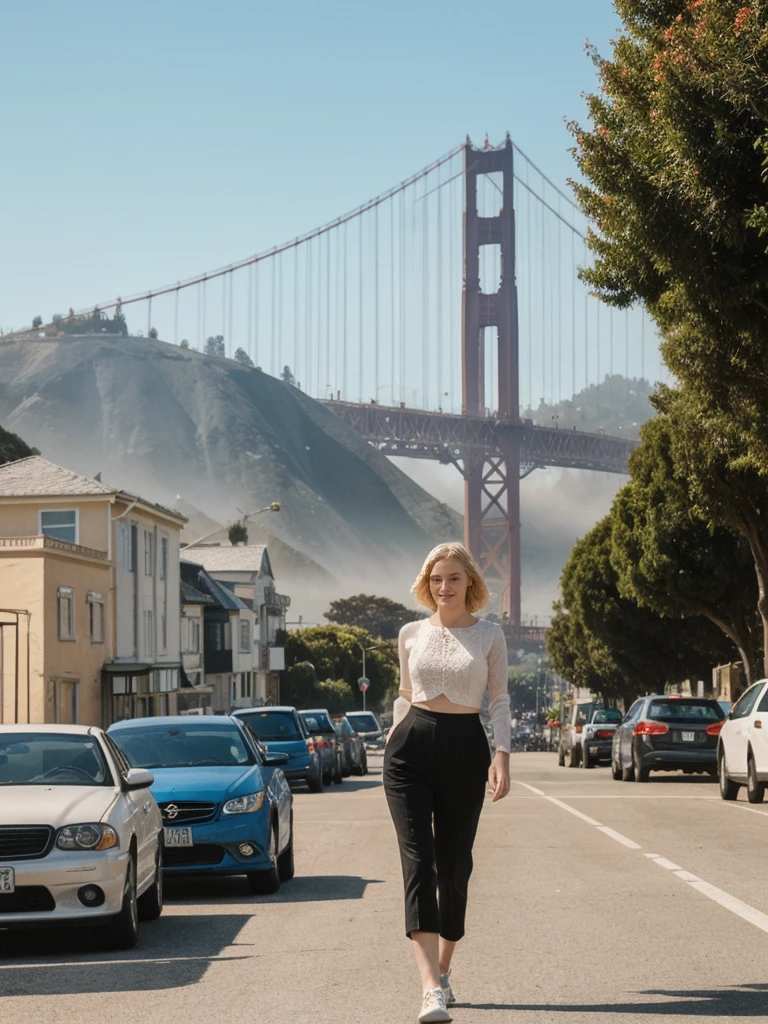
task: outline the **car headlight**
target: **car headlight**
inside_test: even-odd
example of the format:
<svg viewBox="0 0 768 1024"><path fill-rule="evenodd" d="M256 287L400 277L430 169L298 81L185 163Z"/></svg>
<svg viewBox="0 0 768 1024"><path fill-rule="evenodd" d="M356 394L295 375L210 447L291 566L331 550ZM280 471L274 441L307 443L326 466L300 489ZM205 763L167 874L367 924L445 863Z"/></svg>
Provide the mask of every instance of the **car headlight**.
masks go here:
<svg viewBox="0 0 768 1024"><path fill-rule="evenodd" d="M119 846L119 838L117 832L110 825L87 823L63 827L59 830L56 840L56 846L63 850L91 850L102 851Z"/></svg>
<svg viewBox="0 0 768 1024"><path fill-rule="evenodd" d="M255 812L261 809L264 803L265 794L263 790L258 792L253 793L229 800L224 805L222 809L223 813L228 814L236 814L250 812Z"/></svg>

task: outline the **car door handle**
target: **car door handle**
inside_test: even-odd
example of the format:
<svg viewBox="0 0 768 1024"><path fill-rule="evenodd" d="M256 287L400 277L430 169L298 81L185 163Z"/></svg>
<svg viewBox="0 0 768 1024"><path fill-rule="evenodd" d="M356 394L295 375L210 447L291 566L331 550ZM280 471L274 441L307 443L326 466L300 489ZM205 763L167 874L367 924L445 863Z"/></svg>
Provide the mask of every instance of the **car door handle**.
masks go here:
<svg viewBox="0 0 768 1024"><path fill-rule="evenodd" d="M760 720L755 720L754 725L755 728L762 728L762 721Z"/></svg>

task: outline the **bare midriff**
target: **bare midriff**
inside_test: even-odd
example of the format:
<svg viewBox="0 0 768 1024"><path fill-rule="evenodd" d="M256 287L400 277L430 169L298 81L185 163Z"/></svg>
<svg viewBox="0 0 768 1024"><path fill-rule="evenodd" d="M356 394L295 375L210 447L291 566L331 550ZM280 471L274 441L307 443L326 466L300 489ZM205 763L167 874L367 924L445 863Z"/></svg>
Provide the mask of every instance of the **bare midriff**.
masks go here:
<svg viewBox="0 0 768 1024"><path fill-rule="evenodd" d="M471 707L457 704L448 699L444 694L440 694L428 701L422 702L414 702L412 706L440 713L459 714L476 714L480 713L478 708Z"/></svg>

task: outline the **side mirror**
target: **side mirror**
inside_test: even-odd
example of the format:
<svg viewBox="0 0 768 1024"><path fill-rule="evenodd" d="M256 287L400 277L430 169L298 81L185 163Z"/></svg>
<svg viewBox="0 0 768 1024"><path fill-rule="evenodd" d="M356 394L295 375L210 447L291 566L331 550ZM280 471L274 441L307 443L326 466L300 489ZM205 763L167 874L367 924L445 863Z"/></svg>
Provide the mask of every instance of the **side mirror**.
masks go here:
<svg viewBox="0 0 768 1024"><path fill-rule="evenodd" d="M275 751L273 752L265 752L263 756L263 762L265 767L275 767L285 765L289 760L289 756L286 752Z"/></svg>
<svg viewBox="0 0 768 1024"><path fill-rule="evenodd" d="M728 719L732 719L734 718L734 714L732 710L728 712Z"/></svg>
<svg viewBox="0 0 768 1024"><path fill-rule="evenodd" d="M155 780L154 776L149 770L138 768L133 768L128 771L124 781L124 790L129 791L151 787Z"/></svg>

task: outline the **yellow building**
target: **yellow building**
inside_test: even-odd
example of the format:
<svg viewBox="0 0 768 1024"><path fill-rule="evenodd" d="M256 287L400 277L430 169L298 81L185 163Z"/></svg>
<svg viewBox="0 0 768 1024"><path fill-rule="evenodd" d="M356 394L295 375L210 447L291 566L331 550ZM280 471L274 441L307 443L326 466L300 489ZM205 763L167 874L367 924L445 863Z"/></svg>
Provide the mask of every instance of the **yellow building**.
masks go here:
<svg viewBox="0 0 768 1024"><path fill-rule="evenodd" d="M180 686L179 603L179 534L185 520L179 513L68 470L37 456L0 466L0 722L20 721L71 722L107 725L117 718L169 712Z"/></svg>

